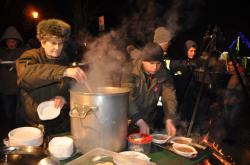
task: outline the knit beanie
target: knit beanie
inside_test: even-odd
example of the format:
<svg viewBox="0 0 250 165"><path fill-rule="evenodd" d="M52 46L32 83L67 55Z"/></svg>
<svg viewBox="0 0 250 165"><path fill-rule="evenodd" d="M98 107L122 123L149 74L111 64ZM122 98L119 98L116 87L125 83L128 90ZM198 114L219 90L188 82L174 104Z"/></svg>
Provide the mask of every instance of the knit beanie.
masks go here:
<svg viewBox="0 0 250 165"><path fill-rule="evenodd" d="M147 43L142 52L142 61L162 61L164 60L163 55L163 51L161 47L159 45L155 43Z"/></svg>
<svg viewBox="0 0 250 165"><path fill-rule="evenodd" d="M170 31L168 29L164 27L159 27L155 29L154 34L154 38L153 42L154 42L159 44L165 42L169 42L171 35Z"/></svg>

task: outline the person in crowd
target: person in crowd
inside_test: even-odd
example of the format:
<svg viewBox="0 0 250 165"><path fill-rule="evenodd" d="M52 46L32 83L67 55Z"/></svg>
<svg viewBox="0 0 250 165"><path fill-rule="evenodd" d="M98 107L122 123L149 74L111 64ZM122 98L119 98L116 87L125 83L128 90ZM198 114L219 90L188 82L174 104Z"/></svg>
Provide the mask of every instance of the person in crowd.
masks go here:
<svg viewBox="0 0 250 165"><path fill-rule="evenodd" d="M176 129L173 120L175 116L176 108L177 100L176 102L175 90L172 77L168 71L163 64L163 52L161 48L158 44L154 43L148 43L142 51L142 57L131 62L129 66L124 70L121 83L121 86L130 88L129 115L132 121L132 123L139 127L140 133L149 133L153 128L153 120L156 113L156 107L160 96L161 96L165 114L165 127L166 131L170 136L174 136L176 133Z"/></svg>
<svg viewBox="0 0 250 165"><path fill-rule="evenodd" d="M202 78L206 66L209 71L215 67L207 64L212 57L206 59L197 55L197 51L198 47L196 42L192 40L187 40L184 45L184 58L176 60L169 61L169 68L174 77L174 81L178 103L177 111L182 123L181 127L186 127L181 129L187 130L192 119L193 114L195 109L195 105L197 104L196 114L194 119L194 126L193 133L203 134L207 133L208 129L209 113L210 105L212 96L211 95L212 91L209 87L209 83L211 83L211 81L208 82L208 74L203 82ZM203 90L200 96L198 94L202 86ZM208 56L208 54L204 52L204 54Z"/></svg>
<svg viewBox="0 0 250 165"><path fill-rule="evenodd" d="M231 76L228 82L227 87L224 94L224 102L223 100L224 108L222 118L223 123L225 131L225 141L231 143L235 142L237 137L237 127L239 123L240 117L241 112L242 114L242 110L244 107L244 102L245 98L244 97L244 93L242 90L242 86L240 82L234 66L232 60L228 60L227 64L228 72ZM240 64L236 64L239 72L244 84L246 84L246 78L244 74L244 69Z"/></svg>
<svg viewBox="0 0 250 165"><path fill-rule="evenodd" d="M126 49L127 52L131 60L135 60L141 58L141 50L135 47L135 46L131 44L127 46Z"/></svg>
<svg viewBox="0 0 250 165"><path fill-rule="evenodd" d="M9 26L4 32L0 40L1 47L0 48L0 75L2 79L1 81L0 90L0 94L1 114L2 112L5 114L1 115L7 123L8 124L6 124L8 128L14 128L15 126L16 105L17 101L17 96L18 90L16 82L17 78L16 77L15 60L20 56L24 49L23 48L23 38L14 26Z"/></svg>
<svg viewBox="0 0 250 165"><path fill-rule="evenodd" d="M17 74L17 82L20 89L20 103L18 111L19 111L19 125L25 125L36 126L43 125L45 132L47 134L69 131L70 126L69 121L69 90L71 82L83 83L86 79L86 76L84 71L78 67L70 67L68 57L63 50L64 44L69 38L71 29L70 25L63 21L58 19L47 19L39 22L37 26L37 37L41 44L41 47L37 49L26 50L16 62ZM41 120L38 115L37 110L38 105L43 102L53 99L55 108L62 108L59 116L54 119L48 120Z"/></svg>
<svg viewBox="0 0 250 165"><path fill-rule="evenodd" d="M192 115L195 99L196 97L194 88L195 90L196 88L194 83L193 74L193 66L195 65L187 65L190 63L195 61L196 57L197 49L197 43L191 40L187 40L184 45L184 58L178 61L174 62L171 61L170 66L171 71L174 73L174 82L176 90L176 94L178 102L178 109L177 109L180 119L185 122L190 121Z"/></svg>
<svg viewBox="0 0 250 165"><path fill-rule="evenodd" d="M153 42L159 44L162 49L164 53L164 57L165 56L167 55L167 51L170 43L171 36L171 32L165 27L159 26L161 27L157 27L154 32L154 35Z"/></svg>

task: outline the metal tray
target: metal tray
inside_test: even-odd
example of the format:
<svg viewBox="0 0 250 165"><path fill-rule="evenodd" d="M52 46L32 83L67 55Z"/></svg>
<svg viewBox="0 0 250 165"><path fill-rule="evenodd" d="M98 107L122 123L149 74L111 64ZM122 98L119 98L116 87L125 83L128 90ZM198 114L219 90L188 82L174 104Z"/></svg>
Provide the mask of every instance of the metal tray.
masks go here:
<svg viewBox="0 0 250 165"><path fill-rule="evenodd" d="M173 153L178 155L182 157L188 159L192 159L190 160L195 159L199 159L199 157L201 157L205 153L209 152L209 149L208 148L204 149L196 148L198 147L193 146L197 151L197 155L193 157L187 157L177 154L174 150L172 146L172 143L159 144L153 143L154 146L161 148L168 151L173 152Z"/></svg>
<svg viewBox="0 0 250 165"><path fill-rule="evenodd" d="M0 164L15 165L21 165L19 164L26 165L37 165L40 160L46 157L50 156L49 152L45 149L41 147L27 146L23 146L19 147L1 147L0 150Z"/></svg>

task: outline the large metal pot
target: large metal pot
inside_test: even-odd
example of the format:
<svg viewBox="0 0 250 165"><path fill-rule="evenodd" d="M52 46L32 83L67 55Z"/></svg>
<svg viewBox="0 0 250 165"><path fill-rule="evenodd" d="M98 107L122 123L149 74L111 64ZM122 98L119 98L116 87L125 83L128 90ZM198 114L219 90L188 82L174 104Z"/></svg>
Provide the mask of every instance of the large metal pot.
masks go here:
<svg viewBox="0 0 250 165"><path fill-rule="evenodd" d="M118 151L122 150L125 146L126 142L127 130L127 124L128 96L129 91L127 88L109 87L103 87L98 89L95 93L89 93L81 92L73 90L70 91L70 103L71 109L70 113L71 121L71 132L76 146L83 154L97 147L100 147L114 151Z"/></svg>

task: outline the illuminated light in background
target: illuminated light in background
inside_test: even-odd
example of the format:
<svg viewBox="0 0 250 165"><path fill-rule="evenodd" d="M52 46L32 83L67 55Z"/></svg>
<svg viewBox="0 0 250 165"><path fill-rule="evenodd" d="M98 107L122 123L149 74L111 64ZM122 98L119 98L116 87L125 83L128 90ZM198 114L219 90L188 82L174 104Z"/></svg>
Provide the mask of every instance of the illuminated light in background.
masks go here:
<svg viewBox="0 0 250 165"><path fill-rule="evenodd" d="M36 11L32 11L32 16L34 19L38 19L39 17L39 13Z"/></svg>

